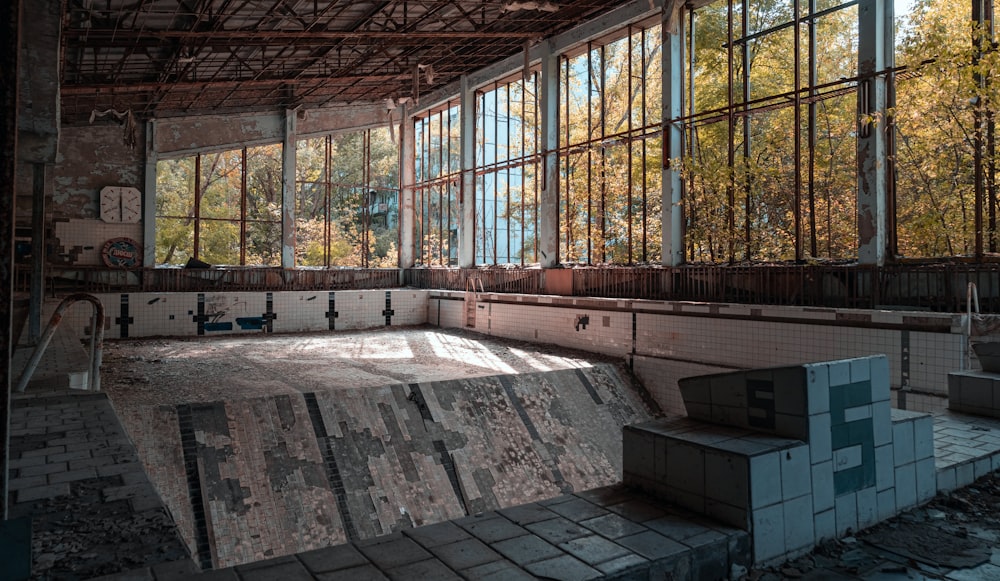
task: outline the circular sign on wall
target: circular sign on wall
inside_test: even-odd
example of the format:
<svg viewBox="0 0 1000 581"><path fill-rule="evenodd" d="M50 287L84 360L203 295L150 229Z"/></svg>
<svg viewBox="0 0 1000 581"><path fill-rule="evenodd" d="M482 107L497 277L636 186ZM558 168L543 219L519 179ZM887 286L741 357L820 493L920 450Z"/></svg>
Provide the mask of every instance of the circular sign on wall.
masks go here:
<svg viewBox="0 0 1000 581"><path fill-rule="evenodd" d="M141 266L142 262L142 255L141 248L136 241L126 237L120 237L108 240L104 245L102 251L102 258L106 266L114 268L136 268Z"/></svg>

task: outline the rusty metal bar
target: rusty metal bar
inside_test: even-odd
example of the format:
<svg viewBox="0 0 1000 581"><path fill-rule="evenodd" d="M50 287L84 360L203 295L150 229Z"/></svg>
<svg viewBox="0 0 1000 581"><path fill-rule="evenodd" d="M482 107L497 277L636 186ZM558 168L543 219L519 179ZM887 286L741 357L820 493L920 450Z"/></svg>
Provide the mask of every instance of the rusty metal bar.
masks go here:
<svg viewBox="0 0 1000 581"><path fill-rule="evenodd" d="M593 159L593 149L588 147L587 152L587 256L586 264L592 264L592 254L593 250L592 246L593 236L592 230L593 218L593 200L592 187L593 177L592 173ZM588 59L587 74L587 133L588 139L593 139L593 101L593 92L592 88L593 70L593 51L592 44L588 41L587 50Z"/></svg>
<svg viewBox="0 0 1000 581"><path fill-rule="evenodd" d="M244 145L241 152L241 185L240 208L240 265L246 265L247 227L247 177L248 173L247 166L248 158L247 153L247 149Z"/></svg>
<svg viewBox="0 0 1000 581"><path fill-rule="evenodd" d="M648 248L648 219L647 194L648 190L647 175L647 140L643 139L642 144L641 163L642 171L641 202L641 261L646 263ZM642 28L640 40L641 46L640 55L643 71L641 82L641 116L640 123L644 128L647 123L647 77L645 73L646 59L646 28ZM661 91L663 85L661 76ZM681 42L682 48L685 43Z"/></svg>
<svg viewBox="0 0 1000 581"><path fill-rule="evenodd" d="M50 321L35 347L31 357L25 367L16 387L16 392L23 393L27 385L66 311L74 304L79 301L86 301L91 303L94 308L93 321L98 324L93 325L91 331L91 356L88 379L88 389L99 392L101 386L100 377L104 332L104 308L99 299L90 294L76 293L68 296L62 300L51 317Z"/></svg>
<svg viewBox="0 0 1000 581"><path fill-rule="evenodd" d="M626 184L627 190L627 206L626 210L627 218L627 264L633 264L633 185L632 181L633 159L633 145L629 141L627 159L627 180ZM627 55L628 76L627 89L629 101L626 107L626 112L628 119L627 130L631 136L633 121L633 65L632 58L633 48L632 44L633 38L632 29L629 25L627 35L628 40ZM646 105L643 101L643 110Z"/></svg>
<svg viewBox="0 0 1000 581"><path fill-rule="evenodd" d="M727 104L726 115L728 123L728 167L730 174L727 184L728 254L727 258L730 263L735 262L735 191L733 173L735 166L735 155L734 142L735 126L734 103L734 51L733 36L734 0L727 0Z"/></svg>
<svg viewBox="0 0 1000 581"><path fill-rule="evenodd" d="M753 180L750 162L752 153L751 126L751 117L748 111L751 94L749 44L743 44L741 53L742 65L742 109L743 145L742 150L744 174L743 178L744 200L744 224L745 260L750 261L752 257L752 226L751 222L752 210L752 198ZM742 12L741 23L741 31L744 38L748 36L749 28L748 18L749 4L748 0L742 0L741 8ZM730 141L735 142L736 136L730 133ZM730 169L735 173L735 166L734 162ZM731 116L736 113L735 109L731 109Z"/></svg>
<svg viewBox="0 0 1000 581"><path fill-rule="evenodd" d="M817 136L817 109L815 101L810 99L808 105L808 150L809 154L808 169L808 195L810 239L810 253L813 258L818 257L816 225L815 186L815 171ZM809 96L813 98L816 94L816 86L818 82L817 36L815 16L816 10L816 0L809 0L809 22L808 26L809 42Z"/></svg>
<svg viewBox="0 0 1000 581"><path fill-rule="evenodd" d="M793 0L793 53L794 69L793 73L794 95L794 137L793 150L794 162L793 166L794 170L794 255L796 261L802 261L802 226L801 221L802 207L801 145L802 106L801 95L801 73L800 69L801 55L801 33L799 26L801 21L800 6L801 0Z"/></svg>
<svg viewBox="0 0 1000 581"><path fill-rule="evenodd" d="M14 348L14 326L16 318L14 314L14 255L17 135L20 35L21 0L12 0L0 3L0 68L5 72L0 77L0 110L3 116L2 128L0 132L0 146L5 153L0 166L0 242L0 311L0 350L6 361L0 372L0 519L8 519L9 460L10 424L12 374L10 364Z"/></svg>
<svg viewBox="0 0 1000 581"><path fill-rule="evenodd" d="M982 257L984 252L983 237L983 213L985 176L983 152L984 144L984 137L983 126L985 114L985 79L981 73L975 71L974 79L978 92L974 102L974 226L975 233L974 250L976 258ZM986 0L972 0L972 19L975 25L972 34L973 52L973 63L974 67L978 65L985 53L981 29L984 23L986 16L984 4Z"/></svg>
<svg viewBox="0 0 1000 581"><path fill-rule="evenodd" d="M200 229L201 225L200 212L202 188L201 185L201 154L195 155L195 189L193 215L194 215L193 256L196 259L200 259Z"/></svg>

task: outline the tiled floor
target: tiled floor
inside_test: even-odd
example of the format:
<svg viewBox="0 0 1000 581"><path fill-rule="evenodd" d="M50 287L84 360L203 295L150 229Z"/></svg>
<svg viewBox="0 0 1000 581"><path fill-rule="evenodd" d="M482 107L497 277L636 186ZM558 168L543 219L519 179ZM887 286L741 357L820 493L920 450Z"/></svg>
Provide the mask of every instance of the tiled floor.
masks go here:
<svg viewBox="0 0 1000 581"><path fill-rule="evenodd" d="M135 451L104 394L78 391L35 391L14 398L12 412L10 455L10 518L32 517L34 574L39 579L85 579L106 573L186 559L187 552L166 509L145 473Z"/></svg>
<svg viewBox="0 0 1000 581"><path fill-rule="evenodd" d="M722 562L705 556L724 554L728 564L747 551L745 535L675 509L650 505L644 499L617 486L567 495L424 527L406 528L393 534L209 572L199 579L301 579L424 578L513 579L539 576L580 579L655 571L714 576ZM60 558L91 558L91 564L58 578L81 578L139 566L118 579L185 579L193 576L194 564L184 554L171 520L167 517L105 395L76 392L38 392L37 386L15 402L12 448L12 516L30 513L44 535L35 541L48 571L60 571ZM1000 467L1000 421L945 412L934 417L934 444L939 486L955 488ZM505 370L504 364L474 342L437 337L436 352L458 353L470 371L481 366L487 374ZM142 366L156 367L160 361L135 361L133 387L145 406L177 408L176 390L159 390L143 380ZM363 350L348 352L338 344L345 362L364 360L364 365L338 377L349 385L372 370L373 343L398 354L390 337L372 338ZM542 362L574 369L577 365L555 353L519 353L516 358L528 371ZM319 408L319 414L330 433L341 428L333 409ZM72 535L80 544L73 554L58 551L59 535ZM433 420L445 412L436 398L424 398L424 409ZM303 341L282 339L290 347L322 350L313 336ZM54 343L50 357L60 357L60 350L76 350L73 340ZM260 378L237 373L242 385L252 386ZM67 510L80 515L72 527L64 519ZM110 541L94 531L116 531L117 541ZM301 389L282 389L286 396L303 397ZM336 381L339 374L326 370L322 381ZM277 410L272 419L279 423L288 416ZM192 354L180 348L170 356L186 357ZM268 376L271 387L284 375ZM441 365L427 370L443 374ZM219 377L201 378L212 384ZM239 423L251 422L253 412ZM414 417L423 416L418 404ZM293 368L290 360L281 369Z"/></svg>
<svg viewBox="0 0 1000 581"><path fill-rule="evenodd" d="M206 573L193 579L204 580L260 581L278 579L283 581L387 579L412 580L529 580L534 578L580 580L603 578L657 578L708 579L727 578L732 564L745 565L749 558L748 534L709 521L680 509L656 506L621 486L617 485L416 528L361 541ZM143 577L140 571L109 579L171 579L165 575Z"/></svg>

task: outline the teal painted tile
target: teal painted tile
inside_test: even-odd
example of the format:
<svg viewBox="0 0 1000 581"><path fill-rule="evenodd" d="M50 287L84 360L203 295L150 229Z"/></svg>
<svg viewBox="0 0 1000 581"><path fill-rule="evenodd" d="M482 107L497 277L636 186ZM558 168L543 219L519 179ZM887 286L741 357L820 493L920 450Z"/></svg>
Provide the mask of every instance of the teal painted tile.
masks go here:
<svg viewBox="0 0 1000 581"><path fill-rule="evenodd" d="M874 432L871 417L846 424L848 428L849 434L849 445L866 444L874 446Z"/></svg>
<svg viewBox="0 0 1000 581"><path fill-rule="evenodd" d="M862 486L863 474L863 466L856 467L839 471L834 473L834 480L835 496L838 496L859 490Z"/></svg>
<svg viewBox="0 0 1000 581"><path fill-rule="evenodd" d="M871 384L870 380L865 380L845 386L845 408L849 408L871 403Z"/></svg>
<svg viewBox="0 0 1000 581"><path fill-rule="evenodd" d="M847 447L851 445L850 438L850 429L848 425L841 423L841 424L831 426L831 449L835 451Z"/></svg>

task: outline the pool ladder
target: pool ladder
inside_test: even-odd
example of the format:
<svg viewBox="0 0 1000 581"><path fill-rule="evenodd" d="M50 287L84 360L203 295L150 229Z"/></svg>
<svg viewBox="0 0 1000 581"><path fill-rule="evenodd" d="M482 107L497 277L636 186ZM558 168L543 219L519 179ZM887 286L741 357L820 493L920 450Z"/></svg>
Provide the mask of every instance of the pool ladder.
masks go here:
<svg viewBox="0 0 1000 581"><path fill-rule="evenodd" d="M24 393L28 383L63 317L68 308L78 301L86 301L91 303L94 308L91 324L90 358L87 389L100 392L100 368L102 360L102 354L105 318L103 305L97 297L84 293L77 293L68 296L60 302L38 342L16 386L16 392Z"/></svg>
<svg viewBox="0 0 1000 581"><path fill-rule="evenodd" d="M478 293L485 292L481 277L472 277L466 279L465 303L466 327L475 328L476 324L476 311L478 300Z"/></svg>

